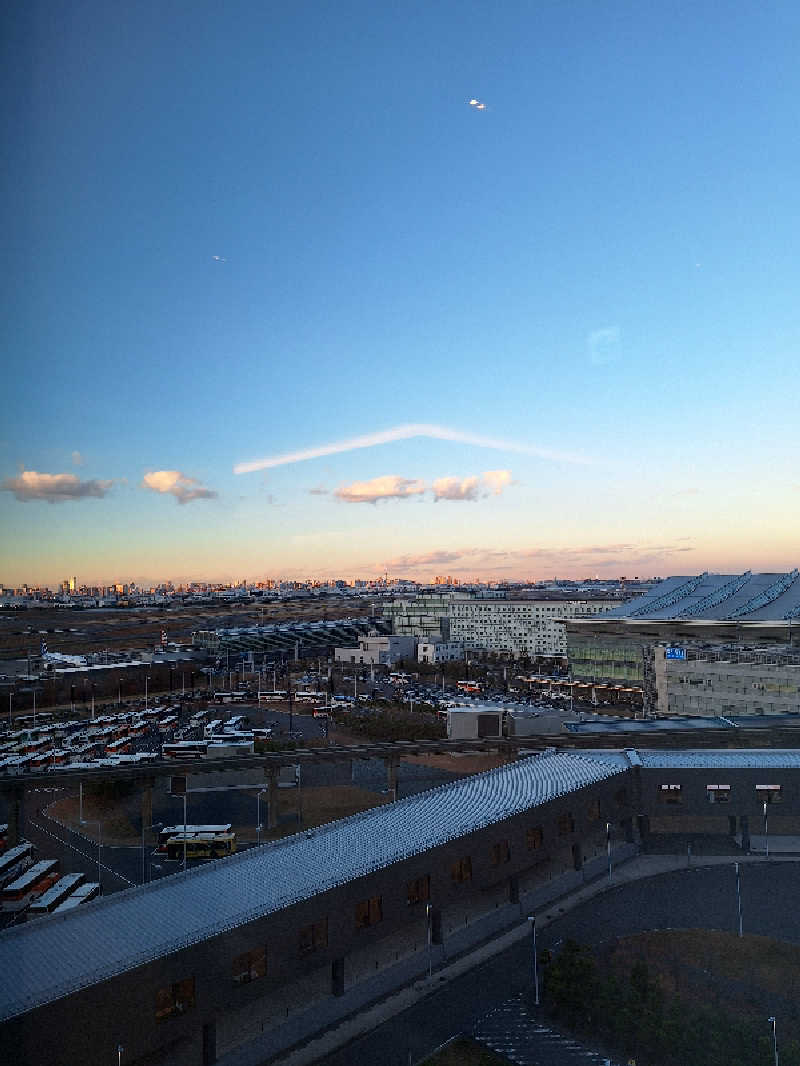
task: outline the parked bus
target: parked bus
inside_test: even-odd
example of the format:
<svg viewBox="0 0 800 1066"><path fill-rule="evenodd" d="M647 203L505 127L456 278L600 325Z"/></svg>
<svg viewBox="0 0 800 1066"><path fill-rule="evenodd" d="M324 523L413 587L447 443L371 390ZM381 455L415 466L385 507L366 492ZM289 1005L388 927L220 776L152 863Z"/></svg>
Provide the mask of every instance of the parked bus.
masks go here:
<svg viewBox="0 0 800 1066"><path fill-rule="evenodd" d="M59 863L57 859L50 859L41 861L32 866L21 875L4 887L0 893L0 911L18 911L25 908L33 896L47 891L59 878L58 869Z"/></svg>
<svg viewBox="0 0 800 1066"><path fill-rule="evenodd" d="M56 907L53 913L58 913L72 909L100 895L101 885L96 882L89 882L81 885Z"/></svg>
<svg viewBox="0 0 800 1066"><path fill-rule="evenodd" d="M24 842L4 852L0 860L0 886L7 884L19 877L33 862L33 844Z"/></svg>
<svg viewBox="0 0 800 1066"><path fill-rule="evenodd" d="M191 741L178 741L171 743L162 744L162 757L166 759L194 759L203 757L206 753L208 745L208 740L193 740Z"/></svg>
<svg viewBox="0 0 800 1066"><path fill-rule="evenodd" d="M184 853L184 847L187 859L212 859L221 858L236 852L236 837L234 833L217 834L213 833L179 834L169 838L166 844L167 858L174 860L182 860Z"/></svg>
<svg viewBox="0 0 800 1066"><path fill-rule="evenodd" d="M284 701L288 698L288 694L286 690L276 690L272 691L260 691L258 694L258 702L279 702Z"/></svg>
<svg viewBox="0 0 800 1066"><path fill-rule="evenodd" d="M243 702L247 696L246 691L220 691L214 693L214 701L220 703Z"/></svg>
<svg viewBox="0 0 800 1066"><path fill-rule="evenodd" d="M185 834L189 837L193 837L199 834L218 836L232 835L232 823L225 824L197 824L177 825L162 827L159 833L157 850L162 853L167 851L167 843L170 838Z"/></svg>
<svg viewBox="0 0 800 1066"><path fill-rule="evenodd" d="M110 756L125 754L129 752L131 747L129 739L126 736L115 740L105 745L105 753Z"/></svg>
<svg viewBox="0 0 800 1066"><path fill-rule="evenodd" d="M46 891L31 903L29 910L29 916L36 916L50 913L68 898L77 887L86 879L84 873L72 873L62 877Z"/></svg>

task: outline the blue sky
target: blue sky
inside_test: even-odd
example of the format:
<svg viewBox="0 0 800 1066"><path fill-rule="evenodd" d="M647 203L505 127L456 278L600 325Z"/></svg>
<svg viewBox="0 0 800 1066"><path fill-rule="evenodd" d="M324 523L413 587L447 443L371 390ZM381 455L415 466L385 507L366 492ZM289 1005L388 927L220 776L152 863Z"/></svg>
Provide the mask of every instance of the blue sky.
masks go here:
<svg viewBox="0 0 800 1066"><path fill-rule="evenodd" d="M0 447L2 582L51 581L76 572L81 580L446 573L489 578L787 568L797 564L800 523L797 408L800 393L797 192L800 9L794 3L478 3L106 4L18 4L3 26L4 134L13 161L4 174L3 327L8 369ZM453 429L458 440L419 435L235 475L236 464L369 436L414 423Z"/></svg>

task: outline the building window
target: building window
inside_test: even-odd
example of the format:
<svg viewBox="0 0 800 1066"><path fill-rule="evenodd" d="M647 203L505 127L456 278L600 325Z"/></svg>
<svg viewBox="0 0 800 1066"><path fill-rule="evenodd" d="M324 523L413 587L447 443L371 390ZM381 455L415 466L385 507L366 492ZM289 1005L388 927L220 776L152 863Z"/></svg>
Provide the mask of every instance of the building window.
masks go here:
<svg viewBox="0 0 800 1066"><path fill-rule="evenodd" d="M322 949L327 947L328 939L327 917L320 921L307 925L300 930L299 943L299 948L300 954L305 954Z"/></svg>
<svg viewBox="0 0 800 1066"><path fill-rule="evenodd" d="M782 802L782 794L780 785L761 785L757 784L755 787L758 800L762 803L775 804Z"/></svg>
<svg viewBox="0 0 800 1066"><path fill-rule="evenodd" d="M492 845L491 852L491 861L493 866L498 866L509 862L511 857L509 843L506 839Z"/></svg>
<svg viewBox="0 0 800 1066"><path fill-rule="evenodd" d="M234 957L232 965L232 976L234 983L239 984L248 983L266 976L266 947L261 947Z"/></svg>
<svg viewBox="0 0 800 1066"><path fill-rule="evenodd" d="M615 792L614 797L615 801L618 806L623 806L627 804L627 788L622 788Z"/></svg>
<svg viewBox="0 0 800 1066"><path fill-rule="evenodd" d="M430 900L430 875L425 876L412 881L407 884L407 901L409 905Z"/></svg>
<svg viewBox="0 0 800 1066"><path fill-rule="evenodd" d="M191 977L159 989L156 994L155 1017L158 1022L183 1014L195 1006L195 977Z"/></svg>
<svg viewBox="0 0 800 1066"><path fill-rule="evenodd" d="M355 912L356 928L365 928L379 923L382 919L382 898L378 896L361 901L356 904Z"/></svg>
<svg viewBox="0 0 800 1066"><path fill-rule="evenodd" d="M706 790L708 801L713 804L724 803L729 802L731 789L730 785L707 785Z"/></svg>
<svg viewBox="0 0 800 1066"><path fill-rule="evenodd" d="M681 790L681 784L661 784L659 792L659 801L664 804L676 805L682 803Z"/></svg>
<svg viewBox="0 0 800 1066"><path fill-rule="evenodd" d="M541 826L538 826L527 829L526 836L527 846L528 850L536 850L543 846L543 829Z"/></svg>
<svg viewBox="0 0 800 1066"><path fill-rule="evenodd" d="M571 813L567 812L559 816L557 822L558 836L564 836L573 833L575 829L575 824Z"/></svg>
<svg viewBox="0 0 800 1066"><path fill-rule="evenodd" d="M590 801L587 814L590 821L597 821L601 818L600 807L600 802L597 798Z"/></svg>
<svg viewBox="0 0 800 1066"><path fill-rule="evenodd" d="M457 883L462 883L470 881L472 877L471 857L465 857L452 864L451 873L452 880Z"/></svg>

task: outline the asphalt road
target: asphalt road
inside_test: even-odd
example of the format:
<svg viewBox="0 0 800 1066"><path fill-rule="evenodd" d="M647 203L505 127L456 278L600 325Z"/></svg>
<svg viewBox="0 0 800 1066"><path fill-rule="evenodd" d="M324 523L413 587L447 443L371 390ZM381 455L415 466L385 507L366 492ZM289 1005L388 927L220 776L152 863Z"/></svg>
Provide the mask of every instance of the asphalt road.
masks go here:
<svg viewBox="0 0 800 1066"><path fill-rule="evenodd" d="M726 865L678 871L619 886L580 905L539 930L538 948L552 947L569 938L593 946L630 934L656 929L710 928L736 932L738 919L734 867ZM461 976L444 984L437 992L347 1046L318 1061L321 1066L405 1066L418 1062L454 1035L471 1032L479 1021L531 982L531 945L527 938ZM800 912L793 906L800 890L800 863L741 864L743 931L800 944ZM558 914L558 906L544 910L539 918ZM556 1061L542 1058L544 1066Z"/></svg>

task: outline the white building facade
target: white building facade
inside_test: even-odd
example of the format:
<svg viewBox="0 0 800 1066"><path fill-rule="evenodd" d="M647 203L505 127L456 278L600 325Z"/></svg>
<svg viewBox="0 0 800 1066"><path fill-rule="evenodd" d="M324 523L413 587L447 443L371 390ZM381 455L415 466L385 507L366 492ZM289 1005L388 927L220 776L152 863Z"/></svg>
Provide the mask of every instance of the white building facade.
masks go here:
<svg viewBox="0 0 800 1066"><path fill-rule="evenodd" d="M462 642L467 650L483 651L508 654L516 658L544 655L566 655L567 644L564 620L594 616L606 612L619 605L617 600L495 600L472 599L452 601L449 612L450 640Z"/></svg>
<svg viewBox="0 0 800 1066"><path fill-rule="evenodd" d="M443 662L462 661L465 657L465 650L463 642L457 641L431 640L421 640L417 646L417 661L421 663L439 664Z"/></svg>

